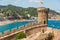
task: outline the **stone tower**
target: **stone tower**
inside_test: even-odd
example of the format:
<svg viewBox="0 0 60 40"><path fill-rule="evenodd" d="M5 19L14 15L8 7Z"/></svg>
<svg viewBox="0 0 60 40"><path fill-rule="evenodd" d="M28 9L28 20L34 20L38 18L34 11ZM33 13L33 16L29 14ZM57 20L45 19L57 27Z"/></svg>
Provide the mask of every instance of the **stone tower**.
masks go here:
<svg viewBox="0 0 60 40"><path fill-rule="evenodd" d="M37 8L38 14L38 23L43 24L47 24L48 22L48 16L49 8L45 8L41 7L42 8Z"/></svg>

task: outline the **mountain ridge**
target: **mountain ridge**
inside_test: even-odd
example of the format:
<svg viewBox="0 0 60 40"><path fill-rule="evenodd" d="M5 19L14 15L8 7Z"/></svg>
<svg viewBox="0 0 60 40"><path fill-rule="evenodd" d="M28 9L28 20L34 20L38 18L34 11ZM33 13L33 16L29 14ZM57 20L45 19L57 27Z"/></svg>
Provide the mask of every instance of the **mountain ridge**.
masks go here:
<svg viewBox="0 0 60 40"><path fill-rule="evenodd" d="M25 8L12 5L5 5L7 6L0 5L0 9L2 9L2 11L0 11L1 12L4 14L6 14L6 16L9 15L10 16L14 14L14 13L18 13L19 15L26 16L26 14L30 14L32 16L37 16L37 8L33 7L31 7ZM60 15L60 13L55 11L55 10L50 9L49 13L47 14L50 14L49 17L56 16L56 15Z"/></svg>

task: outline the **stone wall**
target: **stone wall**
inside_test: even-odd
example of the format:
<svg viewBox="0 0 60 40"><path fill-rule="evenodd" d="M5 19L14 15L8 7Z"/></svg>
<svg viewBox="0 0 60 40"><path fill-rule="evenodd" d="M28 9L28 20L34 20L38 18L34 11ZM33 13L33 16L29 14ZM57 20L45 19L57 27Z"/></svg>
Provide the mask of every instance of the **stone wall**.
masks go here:
<svg viewBox="0 0 60 40"><path fill-rule="evenodd" d="M42 24L47 24L48 22L48 15L49 9L47 8L37 8L38 16L38 22Z"/></svg>
<svg viewBox="0 0 60 40"><path fill-rule="evenodd" d="M45 33L46 29L47 31L47 25L42 26L44 25L40 26L36 27L38 26L35 27L34 25L34 28L29 29L25 31L27 36L32 35L30 34L34 34L38 32L42 32L43 29Z"/></svg>
<svg viewBox="0 0 60 40"><path fill-rule="evenodd" d="M15 35L21 32L23 32L27 34L27 36L37 32L41 32L43 27L46 32L47 25L42 25L34 23L32 23L32 26L29 24L27 24L25 28L24 26L19 27L18 31L16 28L13 28L12 31L11 33L9 30L8 30L4 32L4 34L3 36L0 32L0 40L11 40L15 38L17 36Z"/></svg>

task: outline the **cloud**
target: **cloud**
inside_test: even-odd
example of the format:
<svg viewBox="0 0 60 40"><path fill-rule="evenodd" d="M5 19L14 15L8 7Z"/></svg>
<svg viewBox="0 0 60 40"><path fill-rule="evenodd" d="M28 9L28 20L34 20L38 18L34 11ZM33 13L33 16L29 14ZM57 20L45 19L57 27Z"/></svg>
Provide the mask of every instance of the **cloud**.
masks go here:
<svg viewBox="0 0 60 40"><path fill-rule="evenodd" d="M29 0L29 2L39 2L43 0L41 0Z"/></svg>
<svg viewBox="0 0 60 40"><path fill-rule="evenodd" d="M41 5L42 4L43 4L45 3L41 0L30 0L28 1L33 3L34 2Z"/></svg>
<svg viewBox="0 0 60 40"><path fill-rule="evenodd" d="M18 3L22 1L23 0L15 0L14 3Z"/></svg>
<svg viewBox="0 0 60 40"><path fill-rule="evenodd" d="M1 1L6 1L4 0L0 0Z"/></svg>

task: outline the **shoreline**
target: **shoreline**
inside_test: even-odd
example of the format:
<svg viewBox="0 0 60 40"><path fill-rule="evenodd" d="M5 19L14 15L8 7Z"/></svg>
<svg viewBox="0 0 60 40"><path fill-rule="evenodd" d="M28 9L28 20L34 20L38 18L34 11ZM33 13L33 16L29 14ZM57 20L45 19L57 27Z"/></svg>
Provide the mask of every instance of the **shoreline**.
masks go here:
<svg viewBox="0 0 60 40"><path fill-rule="evenodd" d="M11 20L0 21L0 26L1 26L12 23L16 22L20 22L29 21L35 21L33 20L28 20L22 19L24 20L17 20L9 21ZM55 19L47 19L50 20L57 20ZM58 21L59 21L59 20L58 19ZM55 28L54 27L54 29L55 29Z"/></svg>
<svg viewBox="0 0 60 40"><path fill-rule="evenodd" d="M0 21L0 26L7 25L5 24L13 23L13 21L5 20L7 21Z"/></svg>
<svg viewBox="0 0 60 40"><path fill-rule="evenodd" d="M35 21L33 20L17 20L9 21L11 20L7 20L5 21L0 21L0 26L1 26L12 23L16 22L20 22L31 21Z"/></svg>
<svg viewBox="0 0 60 40"><path fill-rule="evenodd" d="M60 30L60 29L57 28L47 27L55 30Z"/></svg>
<svg viewBox="0 0 60 40"><path fill-rule="evenodd" d="M47 19L50 20L60 20L58 19Z"/></svg>

